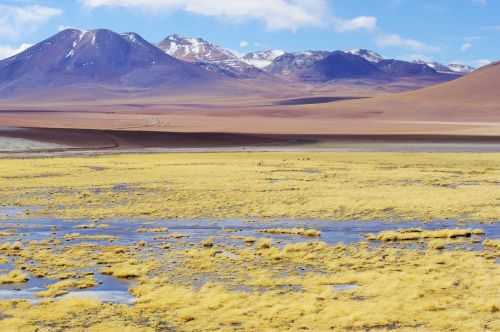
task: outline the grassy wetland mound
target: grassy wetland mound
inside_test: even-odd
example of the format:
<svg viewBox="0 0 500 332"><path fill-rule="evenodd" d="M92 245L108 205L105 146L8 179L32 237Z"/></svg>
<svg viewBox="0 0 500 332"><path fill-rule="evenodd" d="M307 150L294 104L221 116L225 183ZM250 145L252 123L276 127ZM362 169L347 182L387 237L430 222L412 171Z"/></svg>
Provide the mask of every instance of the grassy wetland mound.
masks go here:
<svg viewBox="0 0 500 332"><path fill-rule="evenodd" d="M71 219L86 218L92 219L141 217L146 219L197 218L277 218L343 220L420 220L425 221L449 219L458 220L497 221L500 214L500 154L363 153L314 153L282 152L278 153L225 153L122 155L87 157L25 159L1 159L0 187L1 205L8 207L34 207L32 215L67 218Z"/></svg>

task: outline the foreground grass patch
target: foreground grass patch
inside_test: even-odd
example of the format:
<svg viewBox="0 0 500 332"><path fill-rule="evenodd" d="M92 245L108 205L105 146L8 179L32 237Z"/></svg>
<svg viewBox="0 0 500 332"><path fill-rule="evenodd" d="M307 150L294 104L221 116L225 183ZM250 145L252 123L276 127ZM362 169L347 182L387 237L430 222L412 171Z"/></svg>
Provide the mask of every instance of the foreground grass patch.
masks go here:
<svg viewBox="0 0 500 332"><path fill-rule="evenodd" d="M248 331L416 331L498 331L500 327L500 266L496 261L500 253L494 246L482 252L460 250L438 251L431 248L421 250L393 247L383 243L380 247L370 247L365 243L349 245L331 245L321 242L287 244L284 248L275 246L270 242L253 246L231 246L214 243L210 246L176 247L155 252L155 264L138 261L153 252L146 247L115 248L83 244L73 245L61 251L58 245L50 245L43 241L33 242L20 250L17 265L33 264L30 269L43 268L55 275L77 275L71 279L65 279L50 286L47 291L40 294L44 299L37 303L22 300L0 301L0 331ZM112 272L125 271L127 277L136 278L130 291L137 298L133 305L103 303L85 298L57 298L71 290L91 287L95 282L94 277L77 271L101 265L109 265ZM41 254L42 249L55 255Z"/></svg>

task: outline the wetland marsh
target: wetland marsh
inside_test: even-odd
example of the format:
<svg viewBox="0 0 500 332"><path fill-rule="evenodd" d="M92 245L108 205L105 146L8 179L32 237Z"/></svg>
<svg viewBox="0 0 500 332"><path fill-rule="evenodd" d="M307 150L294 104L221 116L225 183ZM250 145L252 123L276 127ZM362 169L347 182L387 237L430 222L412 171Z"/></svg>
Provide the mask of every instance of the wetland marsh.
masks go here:
<svg viewBox="0 0 500 332"><path fill-rule="evenodd" d="M75 157L0 159L0 331L371 331L500 331L500 185L500 155L484 153L359 153L256 152L244 153L141 154Z"/></svg>

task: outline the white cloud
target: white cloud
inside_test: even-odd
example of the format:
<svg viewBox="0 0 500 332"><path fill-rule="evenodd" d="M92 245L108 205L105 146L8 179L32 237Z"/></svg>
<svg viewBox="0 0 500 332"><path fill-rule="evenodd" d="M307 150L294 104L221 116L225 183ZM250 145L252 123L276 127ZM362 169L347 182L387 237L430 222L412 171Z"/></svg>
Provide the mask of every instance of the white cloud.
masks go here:
<svg viewBox="0 0 500 332"><path fill-rule="evenodd" d="M370 16L360 16L353 19L347 20L335 18L334 23L336 30L340 32L344 32L362 30L374 31L377 27L377 18Z"/></svg>
<svg viewBox="0 0 500 332"><path fill-rule="evenodd" d="M18 47L14 47L3 45L5 46L0 45L0 60L1 60L5 59L22 52L33 45L24 43Z"/></svg>
<svg viewBox="0 0 500 332"><path fill-rule="evenodd" d="M249 46L249 42L244 40L240 42L240 48L247 48Z"/></svg>
<svg viewBox="0 0 500 332"><path fill-rule="evenodd" d="M440 50L439 47L432 46L420 41L414 39L408 38L404 38L397 34L381 34L375 40L376 44L380 47L397 47L410 50L417 52L437 52Z"/></svg>
<svg viewBox="0 0 500 332"><path fill-rule="evenodd" d="M473 46L472 43L468 42L465 42L461 47L461 51L464 52L466 52Z"/></svg>
<svg viewBox="0 0 500 332"><path fill-rule="evenodd" d="M162 10L169 10L171 11L180 10L195 14L239 21L246 20L257 20L262 22L270 29L281 29L294 30L306 27L323 25L325 21L325 16L328 11L328 0L322 0L209 0L79 0L86 6L92 8L107 6L140 8L153 11Z"/></svg>
<svg viewBox="0 0 500 332"><path fill-rule="evenodd" d="M478 59L480 60L476 60L475 62L478 68L488 65L492 63L492 61L488 59Z"/></svg>
<svg viewBox="0 0 500 332"><path fill-rule="evenodd" d="M24 6L17 6L0 4L0 37L4 37L14 39L23 34L34 31L51 19L62 14L62 10L54 8L36 5Z"/></svg>

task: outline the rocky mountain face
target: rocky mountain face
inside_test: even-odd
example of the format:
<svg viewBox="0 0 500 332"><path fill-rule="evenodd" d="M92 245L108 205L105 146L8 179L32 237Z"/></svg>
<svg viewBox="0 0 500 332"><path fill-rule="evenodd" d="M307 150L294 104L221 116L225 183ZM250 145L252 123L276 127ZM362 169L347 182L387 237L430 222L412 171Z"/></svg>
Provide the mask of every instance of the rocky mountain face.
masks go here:
<svg viewBox="0 0 500 332"><path fill-rule="evenodd" d="M167 37L157 46L167 54L178 59L188 62L195 63L207 70L220 73L237 78L254 78L265 73L255 66L249 64L232 52L209 42L201 38L187 38L175 34Z"/></svg>
<svg viewBox="0 0 500 332"><path fill-rule="evenodd" d="M429 77L437 78L441 73L424 63L418 63L389 59L385 59L377 53L371 51L360 49L355 50L327 52L323 51L316 51L297 53L287 53L275 59L272 64L264 68L266 70L275 75L290 79L296 79L308 82L325 82L342 79L358 79L362 78L380 80L387 80L412 77L416 78Z"/></svg>
<svg viewBox="0 0 500 332"><path fill-rule="evenodd" d="M364 49L351 49L344 52L350 54L359 56L370 62L374 63L378 63L384 59L381 55L373 51L368 50Z"/></svg>
<svg viewBox="0 0 500 332"><path fill-rule="evenodd" d="M451 74L464 75L472 72L476 69L470 66L459 64L452 64L446 65L436 62L432 62L420 60L417 60L413 62L419 64L424 64L432 68L438 72L441 73L447 74Z"/></svg>
<svg viewBox="0 0 500 332"><path fill-rule="evenodd" d="M301 78L306 81L315 81L324 82L339 79L347 79L364 77L365 78L375 78L378 76L382 75L382 73L375 63L373 63L360 56L340 51L336 51L331 53L330 53L324 58L316 62L301 73Z"/></svg>
<svg viewBox="0 0 500 332"><path fill-rule="evenodd" d="M183 85L209 81L217 77L196 66L171 57L135 33L118 34L108 30L83 31L72 29L67 29L11 58L0 61L0 88L17 88L59 86L96 83L120 86L151 87L166 85Z"/></svg>
<svg viewBox="0 0 500 332"><path fill-rule="evenodd" d="M275 59L285 54L285 51L281 50L265 50L267 51L252 52L245 55L242 59L244 61L248 64L254 66L258 68L263 69L267 67L272 64Z"/></svg>
<svg viewBox="0 0 500 332"><path fill-rule="evenodd" d="M425 64L414 63L405 61L397 60L383 60L377 63L377 67L383 72L393 77L400 77L423 76L432 76L438 74L436 70Z"/></svg>
<svg viewBox="0 0 500 332"><path fill-rule="evenodd" d="M281 56L277 57L270 65L265 68L269 73L291 79L300 78L302 72L308 69L312 66L317 62L326 58L330 53L326 51L305 51L307 52L286 53Z"/></svg>

